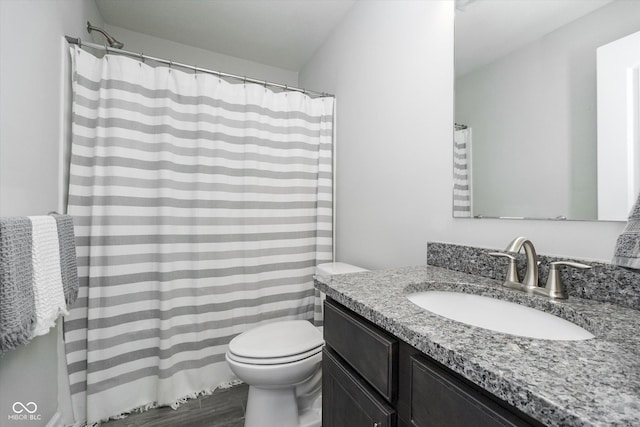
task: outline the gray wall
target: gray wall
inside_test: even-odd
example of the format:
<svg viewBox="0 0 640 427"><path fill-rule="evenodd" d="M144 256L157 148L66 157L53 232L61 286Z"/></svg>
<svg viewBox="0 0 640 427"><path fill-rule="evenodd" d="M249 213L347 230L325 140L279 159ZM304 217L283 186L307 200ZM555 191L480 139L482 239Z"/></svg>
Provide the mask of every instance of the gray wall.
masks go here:
<svg viewBox="0 0 640 427"><path fill-rule="evenodd" d="M640 2L623 2L611 3L494 62L456 78L456 122L471 125L473 136L473 178L474 214L494 216L521 216L551 218L561 215L574 219L597 218L596 175L596 48L640 29Z"/></svg>
<svg viewBox="0 0 640 427"><path fill-rule="evenodd" d="M124 49L134 52L142 52L148 55L171 60L227 73L250 77L260 80L265 80L297 87L298 83L298 72L262 64L182 44L107 24L104 28L118 40L125 43ZM233 83L238 83L238 80L229 80Z"/></svg>
<svg viewBox="0 0 640 427"><path fill-rule="evenodd" d="M379 1L358 2L324 45L300 72L301 85L337 94L337 259L367 268L425 264L426 244L430 228L446 221L451 214L450 196L439 206L437 193L450 190L453 93L453 2ZM449 174L443 182L439 177L442 173Z"/></svg>
<svg viewBox="0 0 640 427"><path fill-rule="evenodd" d="M63 74L68 58L63 53L67 45L63 35L85 34L86 19L99 26L103 22L93 0L0 0L0 216L45 214L58 208L60 189L60 139L64 133L62 117L67 117L69 106L63 104ZM58 331L54 330L49 334L35 339L28 345L4 354L0 358L0 426L34 426L57 422L57 365L56 340ZM11 408L15 401L36 403L40 419L33 421L12 421L7 418L14 413Z"/></svg>
<svg viewBox="0 0 640 427"><path fill-rule="evenodd" d="M426 242L430 240L503 249L514 236L524 235L532 239L540 252L545 254L607 261L611 259L616 239L624 227L623 222L566 222L484 219L452 219L452 196L453 80L453 34L454 4L449 1L368 1L357 3L325 44L300 72L300 85L338 94L338 160L337 259L373 269L420 264L425 262Z"/></svg>

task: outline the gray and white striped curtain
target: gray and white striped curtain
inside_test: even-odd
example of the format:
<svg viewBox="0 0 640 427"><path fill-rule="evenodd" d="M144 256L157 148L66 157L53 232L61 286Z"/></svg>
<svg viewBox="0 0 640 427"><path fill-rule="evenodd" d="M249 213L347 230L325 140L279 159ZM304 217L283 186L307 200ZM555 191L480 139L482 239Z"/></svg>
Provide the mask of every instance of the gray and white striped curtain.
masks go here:
<svg viewBox="0 0 640 427"><path fill-rule="evenodd" d="M454 135L454 162L453 175L453 217L470 217L472 213L471 182L470 176L471 128L455 130Z"/></svg>
<svg viewBox="0 0 640 427"><path fill-rule="evenodd" d="M101 59L73 47L73 100L72 147L68 213L74 217L81 287L79 297L64 325L66 350L75 421L95 422L142 406L171 404L235 381L223 357L231 338L258 323L280 319L312 319L320 313L312 278L316 264L332 260L332 178L333 98L314 99L299 93L275 93L259 85L231 84L211 75L187 73L164 67L154 68L128 57L108 55Z"/></svg>

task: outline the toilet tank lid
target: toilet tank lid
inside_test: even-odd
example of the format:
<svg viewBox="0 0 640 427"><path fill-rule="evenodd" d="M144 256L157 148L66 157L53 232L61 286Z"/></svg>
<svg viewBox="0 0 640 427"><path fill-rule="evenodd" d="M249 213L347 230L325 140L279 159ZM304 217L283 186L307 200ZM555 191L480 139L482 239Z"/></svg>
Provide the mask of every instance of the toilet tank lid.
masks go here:
<svg viewBox="0 0 640 427"><path fill-rule="evenodd" d="M368 270L349 264L340 262L334 262L330 263L325 263L317 265L316 270L316 274L322 276L330 276L336 274L341 274L359 272L364 272Z"/></svg>
<svg viewBox="0 0 640 427"><path fill-rule="evenodd" d="M321 346L324 342L320 331L307 320L293 320L291 321L278 321L258 326L243 333L233 338L229 344L229 351L238 356L250 358L279 358L299 354Z"/></svg>

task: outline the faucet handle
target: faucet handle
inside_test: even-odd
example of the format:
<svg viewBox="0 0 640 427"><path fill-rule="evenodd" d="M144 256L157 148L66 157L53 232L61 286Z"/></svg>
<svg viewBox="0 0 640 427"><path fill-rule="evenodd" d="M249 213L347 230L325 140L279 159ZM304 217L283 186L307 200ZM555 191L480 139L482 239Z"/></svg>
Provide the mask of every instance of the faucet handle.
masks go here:
<svg viewBox="0 0 640 427"><path fill-rule="evenodd" d="M514 255L508 253L502 252L489 252L488 255L499 257L503 257L508 259L508 267L505 279L505 286L508 282L515 283L520 283L517 271L516 258Z"/></svg>
<svg viewBox="0 0 640 427"><path fill-rule="evenodd" d="M581 269L588 269L592 268L591 266L577 262L567 261L556 261L550 263L549 275L548 276L545 288L539 290L545 295L557 299L567 299L568 297L566 290L559 273L559 267L564 266L568 266Z"/></svg>

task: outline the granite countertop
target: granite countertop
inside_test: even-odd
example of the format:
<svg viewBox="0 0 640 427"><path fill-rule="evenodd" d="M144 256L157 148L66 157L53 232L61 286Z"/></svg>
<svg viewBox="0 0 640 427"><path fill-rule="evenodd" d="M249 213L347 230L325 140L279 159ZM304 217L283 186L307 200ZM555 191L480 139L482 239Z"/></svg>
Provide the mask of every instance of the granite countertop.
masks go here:
<svg viewBox="0 0 640 427"><path fill-rule="evenodd" d="M545 297L528 295L522 292L502 287L500 281L432 266L415 267L347 274L316 278L316 287L332 298L512 405L549 426L585 426L640 425L640 311L612 304L571 297L567 301L555 302ZM463 324L429 312L411 303L404 295L429 289L450 290L490 296L530 306L559 316L575 323L593 333L596 338L580 341L554 341L514 336Z"/></svg>

